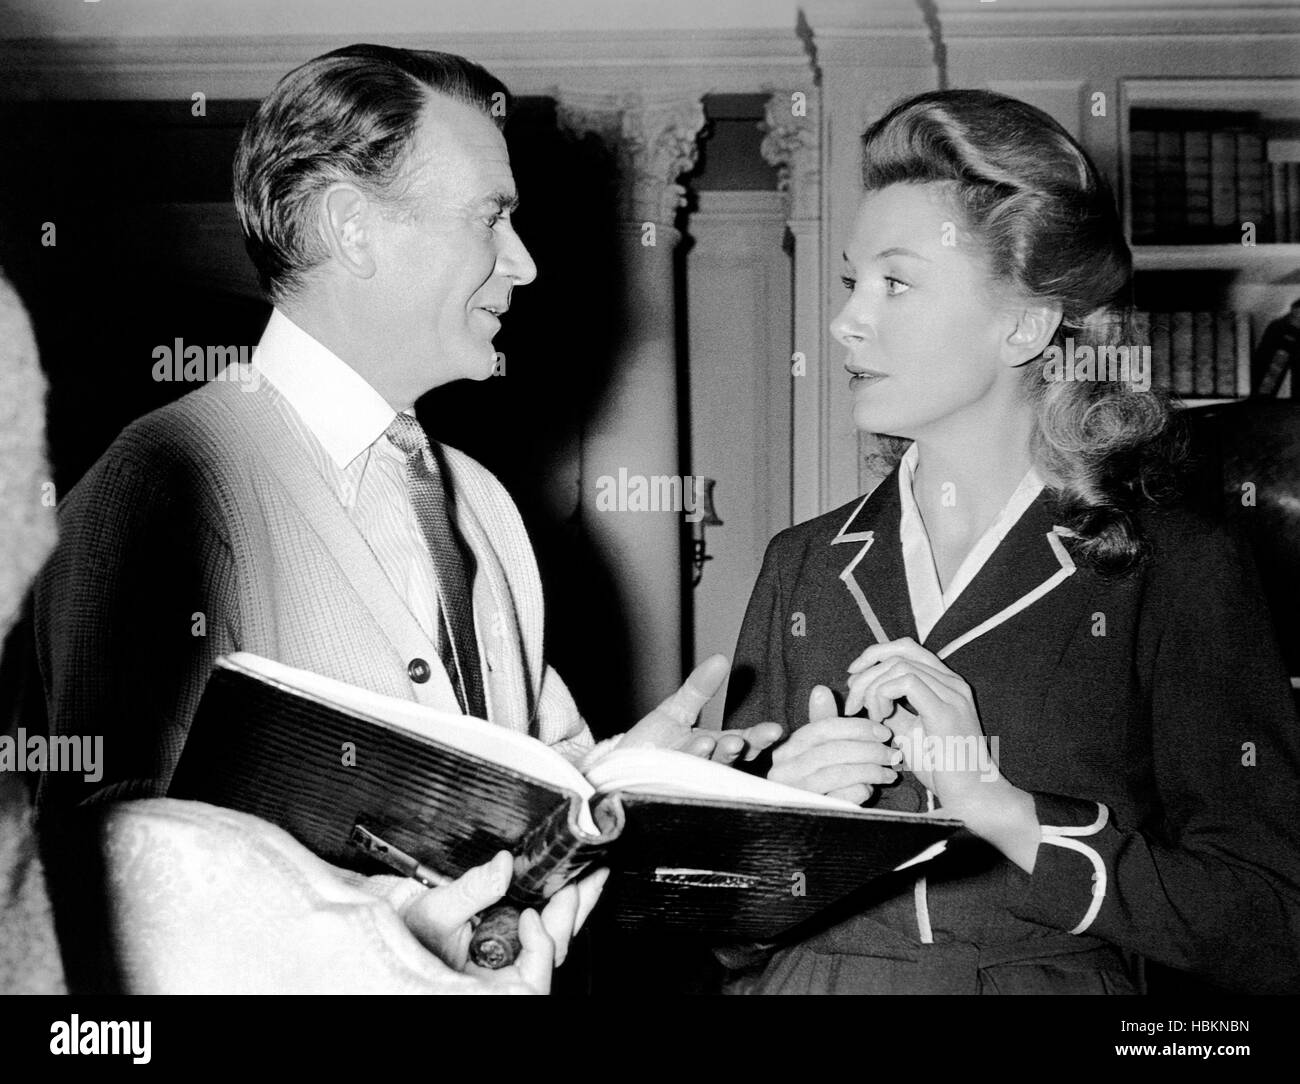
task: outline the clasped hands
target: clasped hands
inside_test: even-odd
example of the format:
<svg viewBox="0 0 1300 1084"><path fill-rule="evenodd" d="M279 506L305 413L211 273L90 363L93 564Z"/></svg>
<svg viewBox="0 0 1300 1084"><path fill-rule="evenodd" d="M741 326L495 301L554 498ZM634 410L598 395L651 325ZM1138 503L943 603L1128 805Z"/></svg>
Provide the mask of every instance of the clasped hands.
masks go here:
<svg viewBox="0 0 1300 1084"><path fill-rule="evenodd" d="M833 694L824 686L815 686L810 697L809 722L773 751L769 779L860 804L870 799L875 787L893 783L904 766L939 799L944 814L962 820L969 830L989 842L1028 872L1033 871L1040 833L1032 796L1007 781L990 755L970 686L938 657L909 637L869 646L848 666L847 694L842 716L837 710ZM856 716L865 707L867 718Z"/></svg>
<svg viewBox="0 0 1300 1084"><path fill-rule="evenodd" d="M548 993L553 969L563 963L572 937L578 932L595 905L609 872L602 868L566 887L549 899L540 914L530 909L522 912L519 927L521 951L513 965L494 971L478 967L468 959L473 917L505 896L511 881L512 863L509 852L501 851L489 862L470 870L448 885L431 889L412 900L400 912L407 927L423 946L452 968L477 979L487 993ZM684 684L624 735L619 748L650 746L671 749L729 764L742 757L751 760L782 737L783 728L775 723L763 723L745 730L719 732L699 730L696 726L700 710L715 694L728 675L729 665L725 656L714 655L695 668Z"/></svg>

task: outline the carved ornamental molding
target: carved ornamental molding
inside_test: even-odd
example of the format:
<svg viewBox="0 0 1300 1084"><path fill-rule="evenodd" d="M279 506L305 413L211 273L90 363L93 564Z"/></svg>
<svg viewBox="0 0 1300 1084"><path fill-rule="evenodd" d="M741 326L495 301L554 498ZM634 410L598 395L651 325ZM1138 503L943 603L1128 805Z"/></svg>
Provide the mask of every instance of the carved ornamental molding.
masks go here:
<svg viewBox="0 0 1300 1084"><path fill-rule="evenodd" d="M556 97L559 127L578 140L594 135L613 158L618 175L620 213L625 222L651 222L671 226L687 195L678 178L693 168L698 156L698 137L705 123L702 95L662 97L636 92L617 94L590 94L561 92Z"/></svg>
<svg viewBox="0 0 1300 1084"><path fill-rule="evenodd" d="M765 107L765 120L759 125L764 134L760 149L763 158L778 170L778 189L787 196L789 203L789 218L794 219L816 218L820 212L820 186L821 164L819 121L819 97L815 87L799 90L772 90Z"/></svg>

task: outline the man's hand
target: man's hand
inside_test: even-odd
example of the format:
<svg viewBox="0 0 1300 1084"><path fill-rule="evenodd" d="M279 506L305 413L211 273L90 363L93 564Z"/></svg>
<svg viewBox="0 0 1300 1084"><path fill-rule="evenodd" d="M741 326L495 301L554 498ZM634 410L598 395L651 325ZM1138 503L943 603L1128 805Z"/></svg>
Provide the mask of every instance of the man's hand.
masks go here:
<svg viewBox="0 0 1300 1084"><path fill-rule="evenodd" d="M834 695L826 686L816 686L811 693L809 704L809 723L799 729L773 753L773 762L768 779L862 805L872 796L874 786L892 783L898 778L897 766L903 761L903 754L887 744L892 738L892 730L882 723L867 719L838 716Z"/></svg>
<svg viewBox="0 0 1300 1084"><path fill-rule="evenodd" d="M742 730L714 732L695 728L700 710L716 693L726 679L729 671L729 662L723 655L713 655L695 668L680 689L634 726L627 731L618 748L646 746L677 750L729 765L743 754L744 760L752 760L783 736L783 728L777 723L767 722Z"/></svg>
<svg viewBox="0 0 1300 1084"><path fill-rule="evenodd" d="M422 945L454 969L476 976L489 985L509 989L522 986L517 992L549 992L551 970L563 964L572 937L579 931L597 901L609 872L603 868L554 894L540 915L529 909L520 916L521 953L514 965L494 971L477 967L468 958L473 929L471 918L503 898L509 887L513 866L510 854L503 850L487 863L474 868L448 884L423 893L402 909L402 919Z"/></svg>

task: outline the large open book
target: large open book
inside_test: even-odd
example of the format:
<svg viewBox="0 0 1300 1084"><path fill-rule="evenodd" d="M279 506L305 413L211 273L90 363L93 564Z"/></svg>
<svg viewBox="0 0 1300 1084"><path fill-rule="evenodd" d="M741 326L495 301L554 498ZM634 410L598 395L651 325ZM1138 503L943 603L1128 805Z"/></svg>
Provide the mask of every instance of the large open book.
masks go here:
<svg viewBox="0 0 1300 1084"><path fill-rule="evenodd" d="M936 855L960 823L938 816L877 811L785 786L683 753L648 748L614 749L584 774L547 745L503 727L374 693L242 652L220 659L202 698L168 794L238 809L277 823L325 860L342 867L377 873L374 840L446 877L458 875L504 848L516 856L512 899L533 906L594 865L610 865L614 874L601 907L615 906L620 924L743 939L768 939L799 925L876 877Z"/></svg>

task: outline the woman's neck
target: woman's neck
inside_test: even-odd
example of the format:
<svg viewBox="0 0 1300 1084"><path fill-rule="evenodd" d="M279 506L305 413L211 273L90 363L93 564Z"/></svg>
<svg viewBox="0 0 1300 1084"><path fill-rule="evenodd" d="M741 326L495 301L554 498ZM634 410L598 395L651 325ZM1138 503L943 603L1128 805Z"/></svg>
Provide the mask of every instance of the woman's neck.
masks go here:
<svg viewBox="0 0 1300 1084"><path fill-rule="evenodd" d="M954 541L965 540L973 543L995 519L1032 465L1029 448L1033 417L1026 411L1000 419L1001 424L963 433L927 433L916 436L918 456L912 490L928 532Z"/></svg>

